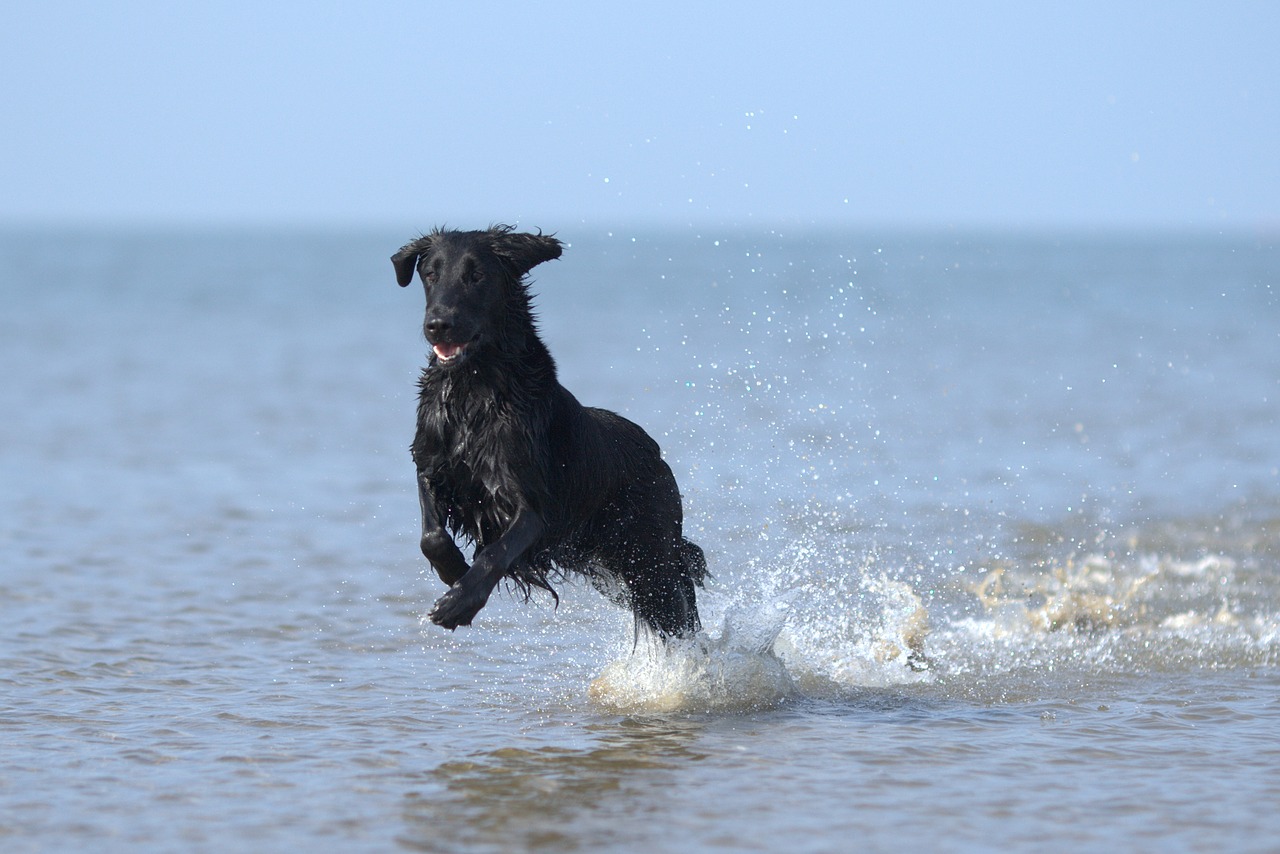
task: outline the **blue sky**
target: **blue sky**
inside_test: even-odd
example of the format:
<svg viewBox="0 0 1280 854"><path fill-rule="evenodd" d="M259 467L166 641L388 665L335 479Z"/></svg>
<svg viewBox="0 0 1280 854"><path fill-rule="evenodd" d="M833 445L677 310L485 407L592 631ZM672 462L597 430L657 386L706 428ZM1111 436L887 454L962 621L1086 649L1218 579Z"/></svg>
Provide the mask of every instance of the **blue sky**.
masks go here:
<svg viewBox="0 0 1280 854"><path fill-rule="evenodd" d="M0 222L185 224L474 225L504 220L554 230L576 225L708 223L758 225L1280 229L1280 3L751 2L537 3L316 2L72 3L8 3L0 13L0 188Z"/></svg>

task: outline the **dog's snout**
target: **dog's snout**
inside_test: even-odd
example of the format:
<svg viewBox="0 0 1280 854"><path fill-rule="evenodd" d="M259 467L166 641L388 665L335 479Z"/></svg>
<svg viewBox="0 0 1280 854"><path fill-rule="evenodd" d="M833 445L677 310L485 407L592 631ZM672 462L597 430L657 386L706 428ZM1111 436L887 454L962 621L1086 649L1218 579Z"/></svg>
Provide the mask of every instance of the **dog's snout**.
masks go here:
<svg viewBox="0 0 1280 854"><path fill-rule="evenodd" d="M424 323L424 329L425 333L430 340L435 341L447 339L454 325L449 318L438 316L429 316Z"/></svg>

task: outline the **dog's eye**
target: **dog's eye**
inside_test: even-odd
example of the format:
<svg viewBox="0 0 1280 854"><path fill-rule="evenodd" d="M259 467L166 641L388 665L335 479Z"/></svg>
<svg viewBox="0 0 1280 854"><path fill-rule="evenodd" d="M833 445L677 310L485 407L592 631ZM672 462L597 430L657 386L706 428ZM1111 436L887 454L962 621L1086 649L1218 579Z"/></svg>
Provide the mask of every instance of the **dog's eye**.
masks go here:
<svg viewBox="0 0 1280 854"><path fill-rule="evenodd" d="M471 283L479 283L484 277L483 272L479 269L475 269L470 272L468 279Z"/></svg>
<svg viewBox="0 0 1280 854"><path fill-rule="evenodd" d="M428 283L433 283L437 280L438 276L437 272L431 268L422 272L423 279Z"/></svg>

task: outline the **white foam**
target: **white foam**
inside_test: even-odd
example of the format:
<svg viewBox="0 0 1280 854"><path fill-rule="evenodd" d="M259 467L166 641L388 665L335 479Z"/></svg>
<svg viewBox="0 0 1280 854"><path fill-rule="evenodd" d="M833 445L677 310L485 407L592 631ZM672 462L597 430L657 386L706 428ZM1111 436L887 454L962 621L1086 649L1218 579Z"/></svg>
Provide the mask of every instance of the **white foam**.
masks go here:
<svg viewBox="0 0 1280 854"><path fill-rule="evenodd" d="M749 711L776 706L795 694L794 683L781 661L768 649L751 648L727 629L717 640L704 635L693 639L664 643L643 638L630 655L610 663L590 686L588 695L598 704L618 713L692 713Z"/></svg>
<svg viewBox="0 0 1280 854"><path fill-rule="evenodd" d="M931 676L925 650L930 620L919 595L906 582L892 579L883 573L862 573L855 579L857 595L818 603L809 608L800 608L782 631L774 648L807 693L865 687L882 687L930 680Z"/></svg>

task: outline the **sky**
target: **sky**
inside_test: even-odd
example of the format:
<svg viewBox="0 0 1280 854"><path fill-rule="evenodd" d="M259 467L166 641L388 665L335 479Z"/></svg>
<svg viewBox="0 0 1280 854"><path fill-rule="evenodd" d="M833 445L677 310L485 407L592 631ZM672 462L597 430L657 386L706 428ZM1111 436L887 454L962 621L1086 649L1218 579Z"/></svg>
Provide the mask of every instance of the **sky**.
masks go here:
<svg viewBox="0 0 1280 854"><path fill-rule="evenodd" d="M551 231L581 224L1142 229L1280 230L1280 7L1274 2L790 2L351 2L6 2L0 20L0 224L185 224L464 227L510 222Z"/></svg>

